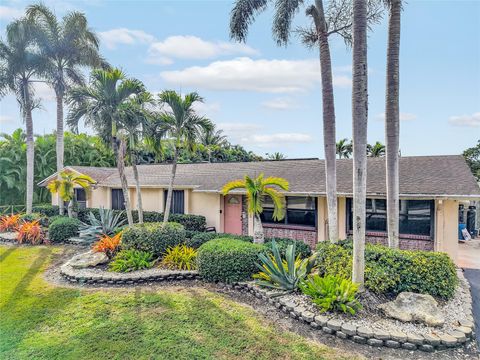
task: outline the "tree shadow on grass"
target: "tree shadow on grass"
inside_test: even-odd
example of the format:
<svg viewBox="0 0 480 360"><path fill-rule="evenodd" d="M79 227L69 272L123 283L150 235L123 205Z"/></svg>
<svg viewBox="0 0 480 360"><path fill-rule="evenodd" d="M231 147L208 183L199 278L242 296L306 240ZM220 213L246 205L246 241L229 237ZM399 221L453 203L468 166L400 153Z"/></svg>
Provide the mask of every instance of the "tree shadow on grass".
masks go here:
<svg viewBox="0 0 480 360"><path fill-rule="evenodd" d="M0 263L4 261L8 256L16 250L16 247L12 246L11 246L1 254L0 255Z"/></svg>

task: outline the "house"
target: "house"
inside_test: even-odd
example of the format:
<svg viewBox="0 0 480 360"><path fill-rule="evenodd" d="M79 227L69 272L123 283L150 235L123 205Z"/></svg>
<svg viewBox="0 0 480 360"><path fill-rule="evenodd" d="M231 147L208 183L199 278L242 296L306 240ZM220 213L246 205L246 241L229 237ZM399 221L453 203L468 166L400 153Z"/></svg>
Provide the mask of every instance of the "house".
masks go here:
<svg viewBox="0 0 480 360"><path fill-rule="evenodd" d="M266 201L262 217L266 237L287 237L303 241L314 247L316 243L327 238L328 228L325 183L325 165L322 159L293 159L291 160L252 162L179 164L174 187L172 212L202 215L206 217L207 225L213 227L219 232L242 234L253 234L252 219L246 214L245 197L239 192L224 196L219 193L224 184L232 180L243 178L245 174L253 176L263 173L268 176L278 176L289 180L290 189L286 194L287 212L284 220L276 222L272 219L273 205ZM460 203L480 199L480 189L463 158L459 156L420 156L416 157L400 157L400 248L430 250L446 252L456 260L458 243L458 209ZM386 244L385 158L369 158L367 176L367 238L369 242ZM91 176L96 182L93 190L87 194L81 189L76 189L76 197L85 207L102 207L120 209L124 208L123 197L119 176L116 168L105 168L72 166L67 169ZM144 211L163 211L171 168L170 164L138 165ZM352 159L339 159L337 163L338 218L339 237L344 240L352 231ZM133 209L137 207L134 178L131 167L126 167L126 173ZM38 184L44 187L57 174L53 174ZM52 204L57 204L57 198L53 197Z"/></svg>

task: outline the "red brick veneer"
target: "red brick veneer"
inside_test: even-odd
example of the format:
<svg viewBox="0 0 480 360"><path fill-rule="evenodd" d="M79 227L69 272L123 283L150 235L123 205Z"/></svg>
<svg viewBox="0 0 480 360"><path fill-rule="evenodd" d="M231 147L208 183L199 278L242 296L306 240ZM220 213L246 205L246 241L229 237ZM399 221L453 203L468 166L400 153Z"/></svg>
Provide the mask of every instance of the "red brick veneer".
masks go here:
<svg viewBox="0 0 480 360"><path fill-rule="evenodd" d="M399 244L400 249L405 250L419 250L434 251L434 241L429 238L430 237L415 235L400 235ZM387 246L388 242L387 234L382 232L366 232L366 241L369 243L382 245Z"/></svg>
<svg viewBox="0 0 480 360"><path fill-rule="evenodd" d="M298 226L290 226L286 225L282 226L266 224L263 224L265 238L289 238L304 242L314 249L317 243L317 230L314 228L310 228Z"/></svg>

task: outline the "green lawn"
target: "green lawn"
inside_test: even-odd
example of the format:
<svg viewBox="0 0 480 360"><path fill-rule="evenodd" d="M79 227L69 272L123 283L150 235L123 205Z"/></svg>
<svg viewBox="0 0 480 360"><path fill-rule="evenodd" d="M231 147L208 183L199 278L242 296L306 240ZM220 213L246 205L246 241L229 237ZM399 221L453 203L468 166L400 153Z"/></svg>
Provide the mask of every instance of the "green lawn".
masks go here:
<svg viewBox="0 0 480 360"><path fill-rule="evenodd" d="M0 359L222 359L344 359L352 357L340 352L311 342L293 333L279 330L266 322L252 310L220 295L200 288L190 289L171 288L159 291L150 291L146 288L135 290L114 289L106 291L90 290L78 290L53 286L42 279L42 273L52 259L62 251L62 247L26 247L20 248L0 246Z"/></svg>

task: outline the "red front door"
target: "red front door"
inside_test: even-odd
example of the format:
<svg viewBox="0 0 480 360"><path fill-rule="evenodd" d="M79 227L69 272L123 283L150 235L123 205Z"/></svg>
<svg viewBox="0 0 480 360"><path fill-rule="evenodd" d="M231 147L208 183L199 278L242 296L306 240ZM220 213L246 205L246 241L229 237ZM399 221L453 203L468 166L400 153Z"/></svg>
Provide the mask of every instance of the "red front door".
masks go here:
<svg viewBox="0 0 480 360"><path fill-rule="evenodd" d="M224 197L224 233L230 233L240 235L242 234L242 200L241 195L228 195Z"/></svg>

